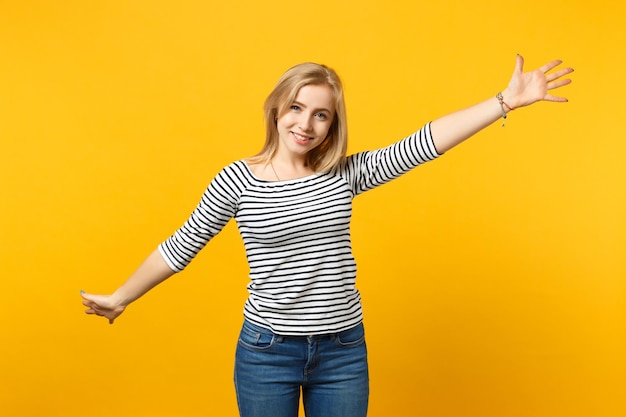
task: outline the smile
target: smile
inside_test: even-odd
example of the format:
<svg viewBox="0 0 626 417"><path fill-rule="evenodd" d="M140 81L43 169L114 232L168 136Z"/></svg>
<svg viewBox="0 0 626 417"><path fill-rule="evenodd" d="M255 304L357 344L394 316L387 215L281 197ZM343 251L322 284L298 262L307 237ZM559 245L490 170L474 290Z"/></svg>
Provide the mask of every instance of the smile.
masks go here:
<svg viewBox="0 0 626 417"><path fill-rule="evenodd" d="M306 142L312 140L313 138L306 136L304 136L294 132L291 132L295 138L298 142Z"/></svg>

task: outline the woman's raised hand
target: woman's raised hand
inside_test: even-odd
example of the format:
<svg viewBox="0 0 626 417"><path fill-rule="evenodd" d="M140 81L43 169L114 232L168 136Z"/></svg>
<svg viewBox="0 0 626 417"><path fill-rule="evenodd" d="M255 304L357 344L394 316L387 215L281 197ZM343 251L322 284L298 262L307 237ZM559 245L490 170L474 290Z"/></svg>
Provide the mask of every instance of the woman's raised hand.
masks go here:
<svg viewBox="0 0 626 417"><path fill-rule="evenodd" d="M529 105L539 101L566 102L567 98L552 95L549 91L571 83L571 80L563 77L573 71L572 67L562 68L553 72L549 72L563 63L561 60L555 60L548 63L533 71L527 72L523 72L524 58L518 54L517 56L515 70L507 88L502 92L506 105L512 109Z"/></svg>

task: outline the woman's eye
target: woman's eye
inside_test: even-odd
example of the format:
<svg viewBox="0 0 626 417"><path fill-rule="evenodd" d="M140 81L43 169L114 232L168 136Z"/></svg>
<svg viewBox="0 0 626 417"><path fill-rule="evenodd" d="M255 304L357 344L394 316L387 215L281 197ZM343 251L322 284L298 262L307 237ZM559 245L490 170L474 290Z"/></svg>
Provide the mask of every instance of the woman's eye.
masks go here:
<svg viewBox="0 0 626 417"><path fill-rule="evenodd" d="M321 120L325 120L327 119L327 115L324 113L318 113L317 112L316 117Z"/></svg>
<svg viewBox="0 0 626 417"><path fill-rule="evenodd" d="M296 105L292 105L291 108L291 110L295 111L299 111L300 110L300 106Z"/></svg>

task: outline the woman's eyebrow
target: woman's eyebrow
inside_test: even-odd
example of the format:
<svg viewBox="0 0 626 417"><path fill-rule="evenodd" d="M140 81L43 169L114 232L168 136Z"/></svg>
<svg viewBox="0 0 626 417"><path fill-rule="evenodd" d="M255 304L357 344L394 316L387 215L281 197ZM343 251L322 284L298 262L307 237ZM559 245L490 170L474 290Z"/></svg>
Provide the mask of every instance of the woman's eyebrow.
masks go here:
<svg viewBox="0 0 626 417"><path fill-rule="evenodd" d="M300 102L296 100L294 100L292 104L294 104L304 108L307 108L307 106ZM328 109L324 108L321 108L317 109L313 109L317 112L320 111L324 111L328 113L330 113L332 112Z"/></svg>

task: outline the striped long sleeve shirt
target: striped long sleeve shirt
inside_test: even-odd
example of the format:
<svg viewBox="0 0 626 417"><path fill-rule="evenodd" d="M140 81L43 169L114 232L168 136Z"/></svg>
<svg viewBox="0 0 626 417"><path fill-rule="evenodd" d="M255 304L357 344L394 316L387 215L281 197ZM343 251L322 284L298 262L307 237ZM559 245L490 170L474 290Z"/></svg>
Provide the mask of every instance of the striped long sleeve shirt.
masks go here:
<svg viewBox="0 0 626 417"><path fill-rule="evenodd" d="M292 180L269 181L256 178L244 161L237 161L227 166L215 176L202 196L201 201L181 228L159 246L159 251L169 266L176 272L183 270L200 250L234 217L243 241L249 266L248 298L244 307L244 317L255 324L272 329L275 333L285 335L306 335L338 332L357 325L362 319L361 295L356 287L356 264L351 248L350 225L353 197L388 182L417 166L438 157L428 125L398 142L381 149L357 153L346 157L339 167L330 171Z"/></svg>

